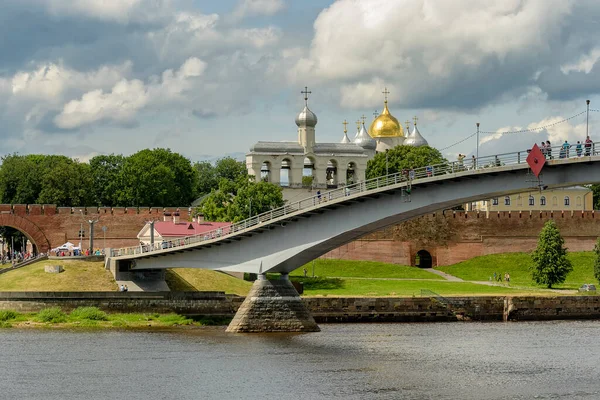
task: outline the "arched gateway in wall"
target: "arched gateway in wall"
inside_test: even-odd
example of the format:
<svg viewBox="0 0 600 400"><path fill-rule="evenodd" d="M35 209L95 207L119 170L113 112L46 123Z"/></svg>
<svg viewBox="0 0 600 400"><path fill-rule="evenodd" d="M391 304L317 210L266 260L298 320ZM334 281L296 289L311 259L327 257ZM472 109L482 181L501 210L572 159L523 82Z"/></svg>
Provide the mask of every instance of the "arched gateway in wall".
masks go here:
<svg viewBox="0 0 600 400"><path fill-rule="evenodd" d="M34 245L37 249L37 253L48 253L50 249L50 243L43 231L33 222L21 216L10 213L2 213L0 216L0 226L7 226L21 231Z"/></svg>

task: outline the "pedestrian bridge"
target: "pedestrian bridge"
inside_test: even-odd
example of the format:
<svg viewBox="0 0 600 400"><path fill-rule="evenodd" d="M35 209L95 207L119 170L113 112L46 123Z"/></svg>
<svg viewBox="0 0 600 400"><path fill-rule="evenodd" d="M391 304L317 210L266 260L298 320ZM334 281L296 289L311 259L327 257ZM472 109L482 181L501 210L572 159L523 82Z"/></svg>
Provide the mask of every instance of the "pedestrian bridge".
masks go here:
<svg viewBox="0 0 600 400"><path fill-rule="evenodd" d="M157 243L151 247L132 247L111 250L107 263L119 271L173 268L200 268L226 271L259 273L276 272L287 273L332 250L374 231L426 214L471 202L510 195L529 190L533 191L600 182L600 155L592 154L578 157L541 159L546 164L537 180L526 163L527 151L478 158L467 163L451 162L384 176L320 194L253 217L225 228L169 243Z"/></svg>

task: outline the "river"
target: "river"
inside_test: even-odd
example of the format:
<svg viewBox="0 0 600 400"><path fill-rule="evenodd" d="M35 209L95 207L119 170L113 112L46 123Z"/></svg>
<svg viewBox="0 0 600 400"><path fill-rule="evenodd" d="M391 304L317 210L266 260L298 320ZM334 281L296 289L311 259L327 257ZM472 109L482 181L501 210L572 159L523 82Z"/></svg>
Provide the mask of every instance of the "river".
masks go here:
<svg viewBox="0 0 600 400"><path fill-rule="evenodd" d="M25 400L108 399L474 399L600 399L600 345L600 321L556 321L552 322L505 323L321 324L322 332L309 334L233 335L224 333L224 328L160 331L85 331L0 329L0 398Z"/></svg>

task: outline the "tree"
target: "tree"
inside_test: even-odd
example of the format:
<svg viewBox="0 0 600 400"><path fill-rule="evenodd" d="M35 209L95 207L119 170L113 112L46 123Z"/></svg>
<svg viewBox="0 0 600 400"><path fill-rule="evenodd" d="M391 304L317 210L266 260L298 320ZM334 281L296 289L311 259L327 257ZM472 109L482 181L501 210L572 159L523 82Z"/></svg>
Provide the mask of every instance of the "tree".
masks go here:
<svg viewBox="0 0 600 400"><path fill-rule="evenodd" d="M248 218L252 215L257 215L275 208L283 206L282 188L271 183L265 182L256 182L240 176L235 182L222 178L219 184L219 189L211 192L195 211L198 213L203 213L205 219L211 221L224 221L237 222Z"/></svg>
<svg viewBox="0 0 600 400"><path fill-rule="evenodd" d="M35 202L41 204L56 204L60 206L86 206L94 204L94 199L92 177L91 169L89 164L81 163L66 156L52 155L46 155L39 165L41 176L42 174L41 189Z"/></svg>
<svg viewBox="0 0 600 400"><path fill-rule="evenodd" d="M366 178L370 179L385 175L399 172L405 170L443 163L447 161L437 149L427 146L416 147L401 145L387 151L387 164L386 161L386 152L377 153L374 158L367 162Z"/></svg>
<svg viewBox="0 0 600 400"><path fill-rule="evenodd" d="M13 204L30 204L35 203L39 195L41 188L41 179L39 166L39 161L45 157L40 155L32 155L24 156L16 154L12 154L2 158L2 164L0 168L0 203Z"/></svg>
<svg viewBox="0 0 600 400"><path fill-rule="evenodd" d="M111 155L100 155L92 158L89 162L91 169L94 198L95 205L110 207L119 205L117 193L121 189L123 184L122 179L123 178L122 171L125 158L121 155L109 154Z"/></svg>
<svg viewBox="0 0 600 400"><path fill-rule="evenodd" d="M593 193L593 209L596 210L600 210L600 184L593 184L588 186L592 191Z"/></svg>
<svg viewBox="0 0 600 400"><path fill-rule="evenodd" d="M193 167L196 173L196 177L195 177L197 184L196 183L195 195L198 197L210 193L214 189L218 189L218 180L216 176L215 168L210 162L206 161L196 162Z"/></svg>
<svg viewBox="0 0 600 400"><path fill-rule="evenodd" d="M594 275L596 279L600 282L600 238L598 238L596 244L594 248L595 259L594 260Z"/></svg>
<svg viewBox="0 0 600 400"><path fill-rule="evenodd" d="M555 284L564 282L567 276L573 269L571 262L566 258L567 250L564 246L564 241L554 221L550 219L544 226L540 233L538 244L532 255L533 264L530 268L533 279L536 283L546 285L549 289Z"/></svg>
<svg viewBox="0 0 600 400"><path fill-rule="evenodd" d="M195 174L190 161L178 153L174 153L169 149L156 148L152 150L148 149L142 150L126 158L123 164L122 173L122 185L117 194L118 204L124 206L164 206L187 205L191 203L194 198L194 189L196 185L194 181Z"/></svg>

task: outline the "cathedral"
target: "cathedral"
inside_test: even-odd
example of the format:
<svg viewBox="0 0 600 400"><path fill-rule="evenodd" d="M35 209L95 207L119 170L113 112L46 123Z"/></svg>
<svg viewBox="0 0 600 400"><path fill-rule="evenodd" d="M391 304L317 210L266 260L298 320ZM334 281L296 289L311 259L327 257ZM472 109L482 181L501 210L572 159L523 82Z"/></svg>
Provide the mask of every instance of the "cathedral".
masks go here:
<svg viewBox="0 0 600 400"><path fill-rule="evenodd" d="M260 141L252 146L246 156L246 163L249 174L255 176L257 181L266 181L283 186L283 195L285 200L292 201L308 197L313 190L325 191L365 180L367 163L378 152L383 152L398 145L425 146L427 142L417 129L415 116L413 131L407 136L396 118L390 113L387 103L387 89L383 92L385 96L384 109L372 122L367 131L364 115L361 122L357 122L357 132L353 139L348 138L346 127L348 122L344 121L344 135L340 143L322 143L316 141L315 132L318 117L308 107L308 96L311 92L306 88L301 92L304 96L305 106L296 117L295 122L297 126L297 141L267 142ZM409 131L407 122L406 133Z"/></svg>

